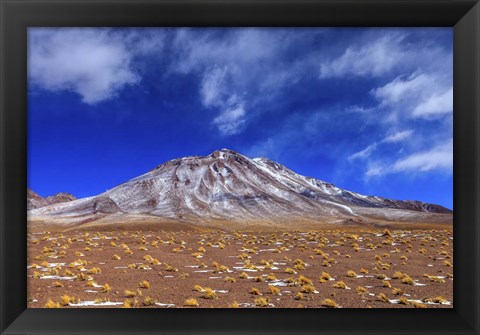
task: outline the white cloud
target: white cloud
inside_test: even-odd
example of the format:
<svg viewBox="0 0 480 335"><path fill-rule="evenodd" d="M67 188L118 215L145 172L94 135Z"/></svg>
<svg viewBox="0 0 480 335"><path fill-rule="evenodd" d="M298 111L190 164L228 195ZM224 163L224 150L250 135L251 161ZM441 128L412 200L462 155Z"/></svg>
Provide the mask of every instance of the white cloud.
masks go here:
<svg viewBox="0 0 480 335"><path fill-rule="evenodd" d="M377 143L375 143L370 145L364 149L349 156L348 158L349 160L362 159L369 157L376 148L377 147Z"/></svg>
<svg viewBox="0 0 480 335"><path fill-rule="evenodd" d="M93 104L113 98L122 90L130 85L137 84L141 79L139 71L133 65L134 57L158 51L163 45L164 30L135 29L124 32L103 28L29 28L28 62L28 74L32 83L43 89L51 91L70 91L78 94L84 103Z"/></svg>
<svg viewBox="0 0 480 335"><path fill-rule="evenodd" d="M383 141L384 142L389 143L393 143L400 142L410 137L413 132L413 130L406 130L404 131L400 131L386 137Z"/></svg>
<svg viewBox="0 0 480 335"><path fill-rule="evenodd" d="M348 47L341 56L331 61L322 63L320 67L320 78L341 77L346 75L363 76L379 76L391 70L404 60L408 51L401 47L401 43L405 36L398 33L388 33L383 36L376 38L370 42L362 46Z"/></svg>
<svg viewBox="0 0 480 335"><path fill-rule="evenodd" d="M394 163L392 167L393 171L400 172L424 172L434 170L439 170L451 173L453 168L453 140L440 145L430 150L421 152L415 153Z"/></svg>
<svg viewBox="0 0 480 335"><path fill-rule="evenodd" d="M121 89L125 86L134 84L139 81L139 77L131 67L131 55L123 44L111 39L107 31L83 29L59 29L37 30L33 29L30 33L29 56L29 75L33 83L47 90L54 91L68 90L79 94L84 102L88 104L94 104L112 98Z"/></svg>
<svg viewBox="0 0 480 335"><path fill-rule="evenodd" d="M413 111L412 116L415 117L429 118L429 117L441 115L451 113L453 110L453 90L454 89L450 88L443 93L437 93L432 95L431 97L417 105Z"/></svg>
<svg viewBox="0 0 480 335"><path fill-rule="evenodd" d="M234 107L227 109L213 120L213 124L217 126L220 132L224 135L233 135L239 133L242 129L246 121L245 118L245 110L241 104Z"/></svg>

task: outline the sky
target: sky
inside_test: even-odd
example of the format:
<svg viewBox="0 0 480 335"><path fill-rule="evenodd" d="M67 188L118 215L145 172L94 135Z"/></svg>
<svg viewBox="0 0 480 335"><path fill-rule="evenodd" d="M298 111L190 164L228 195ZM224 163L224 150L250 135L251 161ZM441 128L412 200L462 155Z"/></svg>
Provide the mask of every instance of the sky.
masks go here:
<svg viewBox="0 0 480 335"><path fill-rule="evenodd" d="M358 193L405 200L418 200L438 204L453 209L453 126L453 55L453 35L450 28L116 28L28 28L28 187L43 196L66 191L80 197L96 195L143 173L168 160L193 155L207 155L218 149L229 148L250 157L268 157L303 175L317 178Z"/></svg>

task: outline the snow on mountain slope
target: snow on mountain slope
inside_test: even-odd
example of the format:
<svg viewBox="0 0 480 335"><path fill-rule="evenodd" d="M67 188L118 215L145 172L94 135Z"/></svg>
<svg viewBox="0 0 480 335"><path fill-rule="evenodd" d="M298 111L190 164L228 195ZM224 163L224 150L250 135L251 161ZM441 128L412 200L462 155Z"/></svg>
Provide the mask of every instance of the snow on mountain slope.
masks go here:
<svg viewBox="0 0 480 335"><path fill-rule="evenodd" d="M120 213L129 214L147 214L164 218L193 220L200 219L224 219L236 221L249 220L267 220L271 222L278 219L293 218L307 218L320 221L334 218L338 221L358 217L360 212L364 215L366 210L395 209L419 212L450 213L448 209L435 205L414 201L397 201L374 196L367 196L344 190L323 181L299 175L280 164L266 158L256 158L252 159L228 149L221 149L207 156L192 156L169 161L100 195L45 207L29 211L29 216L39 216L72 217L76 216Z"/></svg>

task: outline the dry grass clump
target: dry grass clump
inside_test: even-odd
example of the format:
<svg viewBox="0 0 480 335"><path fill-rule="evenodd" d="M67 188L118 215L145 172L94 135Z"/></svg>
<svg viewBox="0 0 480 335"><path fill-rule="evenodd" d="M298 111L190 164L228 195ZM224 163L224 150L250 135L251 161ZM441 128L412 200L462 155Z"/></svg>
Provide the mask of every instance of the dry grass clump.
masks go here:
<svg viewBox="0 0 480 335"><path fill-rule="evenodd" d="M446 303L447 301L444 297L440 296L439 296L431 298L423 299L424 302L429 302L441 304Z"/></svg>
<svg viewBox="0 0 480 335"><path fill-rule="evenodd" d="M225 276L224 281L230 283L235 283L236 281L236 279L232 277L226 277Z"/></svg>
<svg viewBox="0 0 480 335"><path fill-rule="evenodd" d="M125 290L124 292L124 296L128 298L132 298L136 296L138 294L134 291Z"/></svg>
<svg viewBox="0 0 480 335"><path fill-rule="evenodd" d="M450 267L452 266L452 263L450 261L446 260L444 260L443 263L445 266Z"/></svg>
<svg viewBox="0 0 480 335"><path fill-rule="evenodd" d="M47 303L43 306L46 308L60 308L63 306L59 303L57 302L53 302L50 298Z"/></svg>
<svg viewBox="0 0 480 335"><path fill-rule="evenodd" d="M390 301L387 296L383 293L379 293L381 294L377 295L377 299L381 301L386 303L390 303Z"/></svg>
<svg viewBox="0 0 480 335"><path fill-rule="evenodd" d="M52 287L63 287L65 286L61 283L57 281L52 283Z"/></svg>
<svg viewBox="0 0 480 335"><path fill-rule="evenodd" d="M304 294L300 292L297 292L297 293L294 298L296 300L304 300L305 298Z"/></svg>
<svg viewBox="0 0 480 335"><path fill-rule="evenodd" d="M244 279L248 279L249 277L247 273L246 272L242 272L239 276L239 278Z"/></svg>
<svg viewBox="0 0 480 335"><path fill-rule="evenodd" d="M112 256L113 261L114 260L121 260L121 257L119 255L115 254Z"/></svg>
<svg viewBox="0 0 480 335"><path fill-rule="evenodd" d="M410 302L410 304L416 308L426 308L428 307L424 304L414 301Z"/></svg>
<svg viewBox="0 0 480 335"><path fill-rule="evenodd" d="M138 284L140 288L147 289L149 289L151 286L149 282L145 280L142 281L138 283L140 284Z"/></svg>
<svg viewBox="0 0 480 335"><path fill-rule="evenodd" d="M101 287L100 292L105 293L107 293L111 291L111 288L109 284L105 284Z"/></svg>
<svg viewBox="0 0 480 335"><path fill-rule="evenodd" d="M271 294L274 295L281 295L281 291L278 287L271 285L269 285L268 288Z"/></svg>
<svg viewBox="0 0 480 335"><path fill-rule="evenodd" d="M206 299L216 299L218 298L214 290L210 288L206 287L204 289L204 293L203 298Z"/></svg>
<svg viewBox="0 0 480 335"><path fill-rule="evenodd" d="M334 288L341 289L346 289L347 287L347 285L342 281L340 281L334 284L333 285Z"/></svg>
<svg viewBox="0 0 480 335"><path fill-rule="evenodd" d="M194 307L199 306L199 304L197 300L193 298L188 298L190 299L186 299L184 303L184 306Z"/></svg>
<svg viewBox="0 0 480 335"><path fill-rule="evenodd" d="M154 306L156 302L155 299L152 298L147 296L147 298L146 296L143 302L143 306Z"/></svg>
<svg viewBox="0 0 480 335"><path fill-rule="evenodd" d="M397 288L393 288L392 290L392 294L397 295L395 296L399 295L403 295L404 293L401 289Z"/></svg>
<svg viewBox="0 0 480 335"><path fill-rule="evenodd" d="M387 288L391 288L392 287L389 281L385 280L382 282L382 286Z"/></svg>
<svg viewBox="0 0 480 335"><path fill-rule="evenodd" d="M322 272L322 273L319 280L322 284L323 283L327 281L332 280L332 279L331 275L325 272Z"/></svg>
<svg viewBox="0 0 480 335"><path fill-rule="evenodd" d="M359 294L364 295L369 293L368 289L364 287L361 286L357 286L356 288L356 292Z"/></svg>
<svg viewBox="0 0 480 335"><path fill-rule="evenodd" d="M239 308L240 306L241 305L237 302L235 301L231 303L229 307L232 308Z"/></svg>
<svg viewBox="0 0 480 335"><path fill-rule="evenodd" d="M404 276L401 280L402 283L409 285L413 285L415 284L413 280L410 276L406 275L404 275Z"/></svg>
<svg viewBox="0 0 480 335"><path fill-rule="evenodd" d="M255 295L262 295L258 289L254 287L250 289L249 293Z"/></svg>
<svg viewBox="0 0 480 335"><path fill-rule="evenodd" d="M338 308L338 305L334 300L330 299L326 298L328 299L324 299L321 303L321 306L329 308Z"/></svg>
<svg viewBox="0 0 480 335"><path fill-rule="evenodd" d="M255 298L254 301L255 306L262 307L268 307L269 300L268 298L258 297L260 298Z"/></svg>
<svg viewBox="0 0 480 335"><path fill-rule="evenodd" d="M290 274L296 274L296 271L290 268L286 268L284 271L285 273Z"/></svg>
<svg viewBox="0 0 480 335"><path fill-rule="evenodd" d="M348 270L346 276L349 277L353 278L357 277L357 275L354 271L350 270Z"/></svg>
<svg viewBox="0 0 480 335"><path fill-rule="evenodd" d="M392 276L393 279L400 279L404 277L405 276L402 272L398 271L396 271Z"/></svg>
<svg viewBox="0 0 480 335"><path fill-rule="evenodd" d="M66 295L61 296L60 306L67 306L71 303L77 303L79 300L73 297L71 297L65 294Z"/></svg>
<svg viewBox="0 0 480 335"><path fill-rule="evenodd" d="M304 284L306 285L302 285L300 290L303 294L304 293L310 294L315 292L316 291L314 286L309 284Z"/></svg>
<svg viewBox="0 0 480 335"><path fill-rule="evenodd" d="M302 284L306 284L311 285L313 284L313 281L310 279L302 275L301 274L298 278L298 283L302 285Z"/></svg>

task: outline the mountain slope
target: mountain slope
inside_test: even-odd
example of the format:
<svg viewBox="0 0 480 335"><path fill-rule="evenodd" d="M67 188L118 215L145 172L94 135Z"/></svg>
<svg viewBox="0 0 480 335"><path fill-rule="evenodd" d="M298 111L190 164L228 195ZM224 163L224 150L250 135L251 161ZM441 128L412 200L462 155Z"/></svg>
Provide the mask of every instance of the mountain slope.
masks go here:
<svg viewBox="0 0 480 335"><path fill-rule="evenodd" d="M280 164L266 158L256 158L252 159L227 149L223 149L206 156L195 156L171 160L140 176L132 179L100 195L65 203L60 203L30 211L29 216L73 218L86 217L93 219L110 215L120 216L144 214L167 219L200 222L211 220L246 221L258 221L273 222L299 218L322 222L342 222L346 220L354 220L360 222L379 216L384 216L387 221L390 214L394 220L402 220L408 222L424 221L438 214L452 214L449 210L441 206L414 201L402 201L387 199L375 196L367 196L344 190L323 181L299 175Z"/></svg>
<svg viewBox="0 0 480 335"><path fill-rule="evenodd" d="M49 196L45 198L41 196L35 192L30 189L27 189L27 210L34 209L44 207L53 204L72 201L78 199L70 193L59 193L52 196Z"/></svg>

